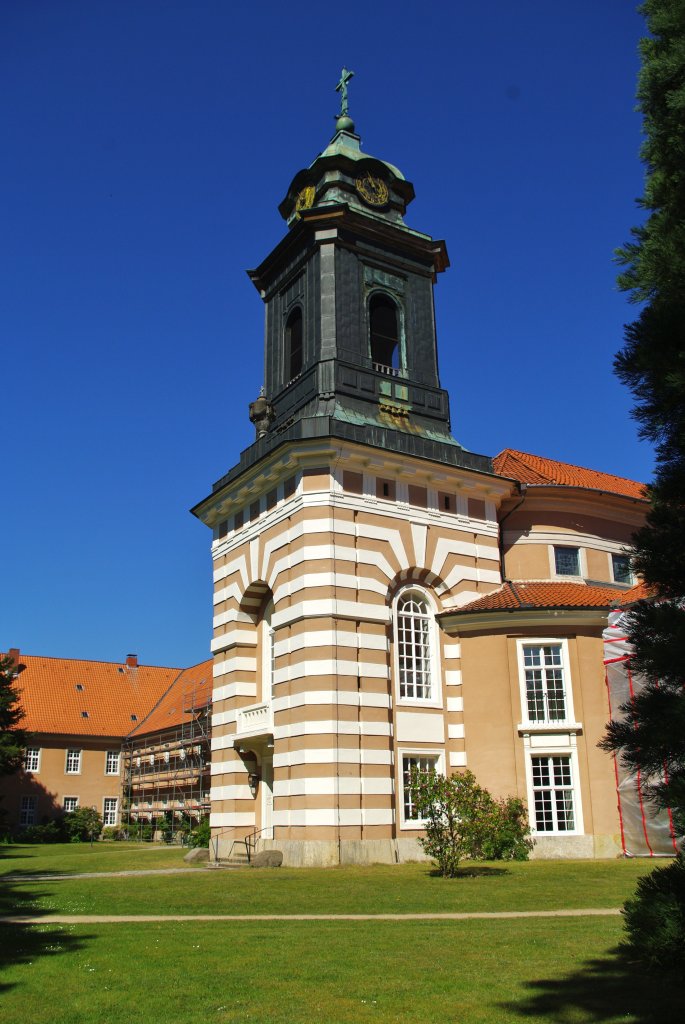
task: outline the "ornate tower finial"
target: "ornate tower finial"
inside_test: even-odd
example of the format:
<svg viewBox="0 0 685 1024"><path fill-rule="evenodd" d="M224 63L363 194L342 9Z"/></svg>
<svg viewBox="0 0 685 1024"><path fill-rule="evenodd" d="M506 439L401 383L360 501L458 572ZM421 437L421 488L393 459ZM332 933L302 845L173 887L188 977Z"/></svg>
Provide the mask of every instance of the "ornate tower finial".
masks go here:
<svg viewBox="0 0 685 1024"><path fill-rule="evenodd" d="M354 124L349 116L348 109L348 83L354 75L354 72L343 67L340 79L336 86L336 91L341 92L341 98L340 111L336 118L336 130L354 132Z"/></svg>

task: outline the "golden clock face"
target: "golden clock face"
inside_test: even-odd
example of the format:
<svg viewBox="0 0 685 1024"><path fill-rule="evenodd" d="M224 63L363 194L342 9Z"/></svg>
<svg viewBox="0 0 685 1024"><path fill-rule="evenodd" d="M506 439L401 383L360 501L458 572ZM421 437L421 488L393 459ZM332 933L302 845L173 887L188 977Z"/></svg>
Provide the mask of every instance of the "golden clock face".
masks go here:
<svg viewBox="0 0 685 1024"><path fill-rule="evenodd" d="M383 180L370 174L367 174L356 179L356 189L363 200L369 204L375 206L381 206L388 202L389 195L388 188Z"/></svg>
<svg viewBox="0 0 685 1024"><path fill-rule="evenodd" d="M307 185L297 195L295 203L295 210L297 214L299 211L311 208L314 202L315 194L315 187L312 185Z"/></svg>

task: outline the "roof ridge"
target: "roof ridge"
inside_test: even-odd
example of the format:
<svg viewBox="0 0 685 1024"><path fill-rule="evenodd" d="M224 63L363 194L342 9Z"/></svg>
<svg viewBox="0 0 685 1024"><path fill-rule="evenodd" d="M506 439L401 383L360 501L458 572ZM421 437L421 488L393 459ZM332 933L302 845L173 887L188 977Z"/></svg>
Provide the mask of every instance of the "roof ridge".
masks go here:
<svg viewBox="0 0 685 1024"><path fill-rule="evenodd" d="M608 476L630 483L646 486L642 481L635 480L631 477L626 477L616 473L588 466L530 452L526 452L511 448L505 448L494 458L498 458L508 453L514 456L526 458L538 459L544 462L548 462L601 475Z"/></svg>
<svg viewBox="0 0 685 1024"><path fill-rule="evenodd" d="M125 658L121 661L116 661L96 659L64 657L51 655L43 655L29 654L20 650L19 654L20 658L31 658L43 660L82 663L100 665L108 665L121 667L126 665ZM177 666L144 664L139 663L134 667L139 668L155 668L167 671L186 671ZM7 653L0 651L0 654ZM199 661L198 665L203 663Z"/></svg>

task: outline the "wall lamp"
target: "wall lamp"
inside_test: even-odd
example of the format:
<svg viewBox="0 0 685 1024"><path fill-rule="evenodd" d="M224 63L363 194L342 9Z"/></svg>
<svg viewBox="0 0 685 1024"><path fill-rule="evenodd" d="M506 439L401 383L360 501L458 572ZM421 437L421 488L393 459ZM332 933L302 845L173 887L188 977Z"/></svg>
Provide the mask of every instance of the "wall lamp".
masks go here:
<svg viewBox="0 0 685 1024"><path fill-rule="evenodd" d="M260 776L257 771L253 771L248 773L248 782L251 793L253 797L256 797L257 792L260 780Z"/></svg>

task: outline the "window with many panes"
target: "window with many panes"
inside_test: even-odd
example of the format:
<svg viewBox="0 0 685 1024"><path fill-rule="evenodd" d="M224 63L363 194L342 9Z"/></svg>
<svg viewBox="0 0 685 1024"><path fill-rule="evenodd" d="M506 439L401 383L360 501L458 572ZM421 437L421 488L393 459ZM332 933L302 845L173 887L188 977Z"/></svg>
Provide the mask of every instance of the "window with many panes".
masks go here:
<svg viewBox="0 0 685 1024"><path fill-rule="evenodd" d="M564 649L561 643L522 644L521 654L524 688L524 718L527 723L546 724L555 724L568 720L568 700L566 686Z"/></svg>
<svg viewBox="0 0 685 1024"><path fill-rule="evenodd" d="M68 749L66 759L66 774L79 774L81 770L81 749Z"/></svg>
<svg viewBox="0 0 685 1024"><path fill-rule="evenodd" d="M434 624L432 611L427 599L420 591L411 590L400 595L396 604L395 625L400 698L418 701L434 701L440 696L435 671L433 643L433 634Z"/></svg>
<svg viewBox="0 0 685 1024"><path fill-rule="evenodd" d="M63 799L63 808L66 813L70 813L74 811L78 808L79 802L79 797L75 796L65 796Z"/></svg>
<svg viewBox="0 0 685 1024"><path fill-rule="evenodd" d="M108 775L119 775L120 755L120 751L106 751L106 758L105 773Z"/></svg>
<svg viewBox="0 0 685 1024"><path fill-rule="evenodd" d="M103 822L104 826L114 826L117 822L117 806L118 802L117 798L104 798L103 811Z"/></svg>
<svg viewBox="0 0 685 1024"><path fill-rule="evenodd" d="M20 826L29 826L35 824L36 800L36 796L22 796L20 804Z"/></svg>
<svg viewBox="0 0 685 1024"><path fill-rule="evenodd" d="M40 764L40 748L32 747L26 748L24 763L25 771L35 773L39 772Z"/></svg>
<svg viewBox="0 0 685 1024"><path fill-rule="evenodd" d="M624 554L612 554L612 572L614 582L624 584L631 584L633 580L629 556Z"/></svg>
<svg viewBox="0 0 685 1024"><path fill-rule="evenodd" d="M412 821L418 822L422 821L414 802L414 795L410 784L412 769L416 768L422 773L427 773L438 770L438 755L407 754L402 756L402 785L403 819L406 823Z"/></svg>
<svg viewBox="0 0 685 1024"><path fill-rule="evenodd" d="M578 547L556 546L554 548L555 572L557 575L570 576L580 576L580 553Z"/></svg>
<svg viewBox="0 0 685 1024"><path fill-rule="evenodd" d="M532 783L534 810L534 825L537 832L555 832L559 833L574 831L576 827L575 820L572 766L570 755L531 756Z"/></svg>

